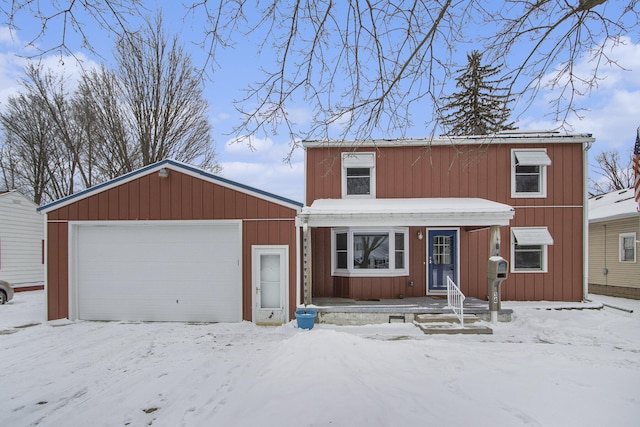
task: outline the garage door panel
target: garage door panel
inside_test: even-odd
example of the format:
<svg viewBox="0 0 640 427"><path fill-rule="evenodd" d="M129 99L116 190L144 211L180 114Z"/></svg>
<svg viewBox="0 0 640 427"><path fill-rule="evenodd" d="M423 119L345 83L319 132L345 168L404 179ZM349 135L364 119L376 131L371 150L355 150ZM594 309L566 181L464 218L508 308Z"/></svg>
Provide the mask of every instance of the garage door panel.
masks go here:
<svg viewBox="0 0 640 427"><path fill-rule="evenodd" d="M135 225L123 225L113 224L101 226L90 225L77 227L77 281L78 319L95 320L241 321L242 296L240 265L240 226L236 223L215 224L209 223L194 225L153 224Z"/></svg>

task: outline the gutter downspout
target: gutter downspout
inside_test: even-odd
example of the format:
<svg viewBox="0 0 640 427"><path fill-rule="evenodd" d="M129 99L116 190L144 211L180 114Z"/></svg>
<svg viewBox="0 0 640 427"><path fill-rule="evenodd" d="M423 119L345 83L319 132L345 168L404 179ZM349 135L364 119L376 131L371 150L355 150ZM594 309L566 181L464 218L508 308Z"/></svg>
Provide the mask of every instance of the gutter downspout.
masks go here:
<svg viewBox="0 0 640 427"><path fill-rule="evenodd" d="M588 272L589 250L589 227L588 204L588 152L595 141L587 141L583 150L583 295L582 300L585 301L588 297Z"/></svg>
<svg viewBox="0 0 640 427"><path fill-rule="evenodd" d="M301 304L300 296L301 298L300 290L301 280L300 282L301 274L301 245L302 241L301 236L301 227L299 217L297 215L295 229L296 227L296 295L295 299L296 303L296 310Z"/></svg>

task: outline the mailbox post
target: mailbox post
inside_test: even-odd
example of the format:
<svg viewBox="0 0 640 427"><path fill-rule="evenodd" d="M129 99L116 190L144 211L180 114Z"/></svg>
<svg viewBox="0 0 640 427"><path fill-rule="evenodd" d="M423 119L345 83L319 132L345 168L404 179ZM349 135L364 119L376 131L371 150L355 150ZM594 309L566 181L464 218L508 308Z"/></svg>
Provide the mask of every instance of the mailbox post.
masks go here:
<svg viewBox="0 0 640 427"><path fill-rule="evenodd" d="M501 294L500 289L501 283L508 277L508 261L500 256L493 256L489 258L487 267L488 285L489 305L492 323L497 323L498 313L501 308Z"/></svg>

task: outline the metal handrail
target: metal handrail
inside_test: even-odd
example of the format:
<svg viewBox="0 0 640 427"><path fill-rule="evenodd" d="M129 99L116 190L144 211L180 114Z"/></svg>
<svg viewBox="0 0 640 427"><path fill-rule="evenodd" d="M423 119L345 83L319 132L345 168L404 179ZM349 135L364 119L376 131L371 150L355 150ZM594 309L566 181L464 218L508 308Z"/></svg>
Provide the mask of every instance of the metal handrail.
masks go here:
<svg viewBox="0 0 640 427"><path fill-rule="evenodd" d="M454 313L458 318L460 320L461 326L464 326L464 303L465 297L459 288L450 277L447 277L447 300L448 308L452 309Z"/></svg>

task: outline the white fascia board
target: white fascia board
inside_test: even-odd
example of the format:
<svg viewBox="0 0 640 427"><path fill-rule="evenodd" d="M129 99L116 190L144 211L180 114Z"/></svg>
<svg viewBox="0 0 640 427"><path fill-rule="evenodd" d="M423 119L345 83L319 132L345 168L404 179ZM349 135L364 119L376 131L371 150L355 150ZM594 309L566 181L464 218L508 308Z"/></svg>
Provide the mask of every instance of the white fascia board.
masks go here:
<svg viewBox="0 0 640 427"><path fill-rule="evenodd" d="M492 135L450 136L442 136L431 138L412 138L356 140L314 140L302 141L303 148L315 148L338 147L346 148L365 147L391 147L414 146L448 146L471 145L502 144L541 144L564 143L593 143L596 139L590 134L563 134L559 132L549 132L539 131L531 132L522 131L518 132L504 132Z"/></svg>
<svg viewBox="0 0 640 427"><path fill-rule="evenodd" d="M304 207L299 215L300 223L313 227L356 226L477 226L508 225L514 214L513 208L507 205L483 199L469 198L434 198L432 199L375 199L354 201L349 199L328 199L315 201L311 207Z"/></svg>

